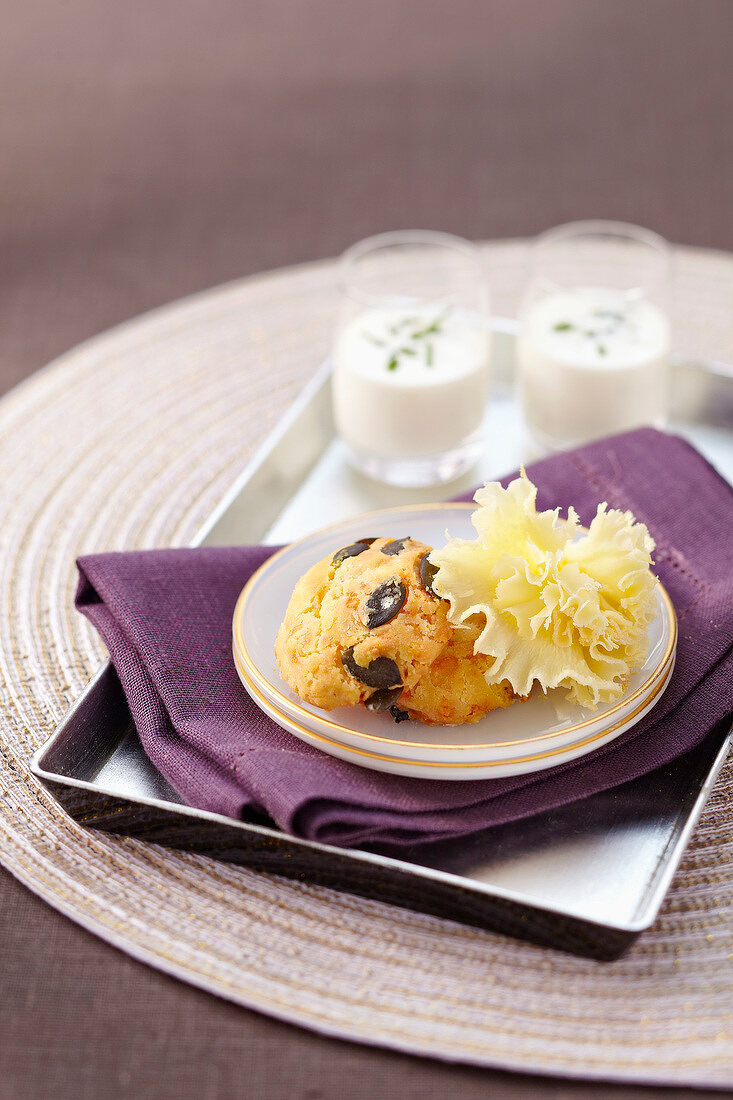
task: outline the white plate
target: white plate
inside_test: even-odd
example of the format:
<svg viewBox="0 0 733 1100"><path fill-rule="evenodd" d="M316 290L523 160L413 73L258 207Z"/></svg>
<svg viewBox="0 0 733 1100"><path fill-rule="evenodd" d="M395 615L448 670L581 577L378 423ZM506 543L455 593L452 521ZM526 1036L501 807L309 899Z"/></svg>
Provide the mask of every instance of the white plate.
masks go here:
<svg viewBox="0 0 733 1100"><path fill-rule="evenodd" d="M635 724L659 700L673 669L677 632L674 611L665 591L658 586L656 617L649 630L649 652L642 668L632 678L624 697L593 712L567 703L562 692L536 693L526 702L488 713L479 723L454 727L433 727L414 721L394 725L389 715L372 713L359 706L326 712L301 701L281 679L274 658L274 640L295 583L312 564L359 537L379 535L398 537L409 535L430 545L443 544L447 530L457 537L474 537L470 519L475 504L415 505L372 512L321 530L275 554L253 576L240 596L233 618L233 653L240 679L257 703L282 727L321 749L364 766L403 774L459 779L512 775L547 768L597 749Z"/></svg>

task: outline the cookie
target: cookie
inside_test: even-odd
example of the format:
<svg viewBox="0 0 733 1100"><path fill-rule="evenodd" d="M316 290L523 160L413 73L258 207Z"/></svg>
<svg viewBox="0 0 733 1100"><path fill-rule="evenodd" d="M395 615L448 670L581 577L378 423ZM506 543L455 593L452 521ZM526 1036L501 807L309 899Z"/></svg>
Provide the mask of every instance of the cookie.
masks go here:
<svg viewBox="0 0 733 1100"><path fill-rule="evenodd" d="M483 675L490 659L472 654L477 629L452 627L447 618L448 604L434 593L430 584L433 574L427 558L430 548L415 539L405 538L364 538L339 549L312 567L296 584L276 640L275 655L282 678L304 701L324 709L363 704L375 711L390 711L397 722L411 716L429 724L458 724L478 721L488 710L508 705L515 698L507 685L488 686Z"/></svg>

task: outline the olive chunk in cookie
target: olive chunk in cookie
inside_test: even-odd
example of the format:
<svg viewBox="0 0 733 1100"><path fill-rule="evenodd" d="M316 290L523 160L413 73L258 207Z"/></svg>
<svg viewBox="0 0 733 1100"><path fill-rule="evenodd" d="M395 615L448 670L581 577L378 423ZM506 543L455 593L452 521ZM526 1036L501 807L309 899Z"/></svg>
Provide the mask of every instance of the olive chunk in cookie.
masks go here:
<svg viewBox="0 0 733 1100"><path fill-rule="evenodd" d="M447 620L448 603L436 596L431 587L432 573L428 560L430 547L410 537L361 539L334 552L308 570L295 587L276 640L275 655L282 678L302 700L327 710L362 703L375 712L390 712L396 722L412 717L428 724L458 724L476 721L491 709L508 705L515 698L507 685L487 685L483 675L490 658L473 656L473 635L470 628L454 628Z"/></svg>

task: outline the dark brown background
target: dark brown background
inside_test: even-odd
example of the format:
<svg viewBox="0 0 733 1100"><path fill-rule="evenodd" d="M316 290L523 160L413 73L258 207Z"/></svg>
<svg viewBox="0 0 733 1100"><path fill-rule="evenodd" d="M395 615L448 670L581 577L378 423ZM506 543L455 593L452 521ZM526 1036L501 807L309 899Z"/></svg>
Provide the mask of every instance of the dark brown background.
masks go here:
<svg viewBox="0 0 733 1100"><path fill-rule="evenodd" d="M242 274L334 254L360 236L389 228L424 225L482 238L531 234L558 221L597 216L636 221L684 243L733 249L733 2L727 0L156 0L105 3L100 0L3 0L0 39L0 392L76 342L142 310ZM1 1098L246 1098L435 1097L569 1097L688 1096L687 1090L647 1090L546 1080L440 1064L321 1038L226 1004L142 967L58 916L5 875L0 880L0 1094Z"/></svg>

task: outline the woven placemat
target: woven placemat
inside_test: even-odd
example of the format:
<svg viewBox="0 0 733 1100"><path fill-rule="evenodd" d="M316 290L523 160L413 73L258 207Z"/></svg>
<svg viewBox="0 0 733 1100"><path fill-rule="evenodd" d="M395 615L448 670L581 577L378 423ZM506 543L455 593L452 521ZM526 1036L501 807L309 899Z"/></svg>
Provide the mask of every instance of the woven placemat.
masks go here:
<svg viewBox="0 0 733 1100"><path fill-rule="evenodd" d="M570 1076L669 1083L733 1085L733 813L728 794L733 765L725 767L657 922L619 962L599 964L376 902L84 829L69 819L28 772L28 758L50 733L104 657L96 634L72 609L76 555L93 551L186 544L327 351L334 307L331 264L316 264L246 280L195 297L114 329L69 353L8 395L0 405L0 533L2 752L0 763L0 859L16 876L57 909L133 956L222 996L320 1032L452 1060ZM733 257L709 252L677 250L679 344L693 351L733 360ZM526 250L521 241L487 245L498 313L514 312Z"/></svg>

